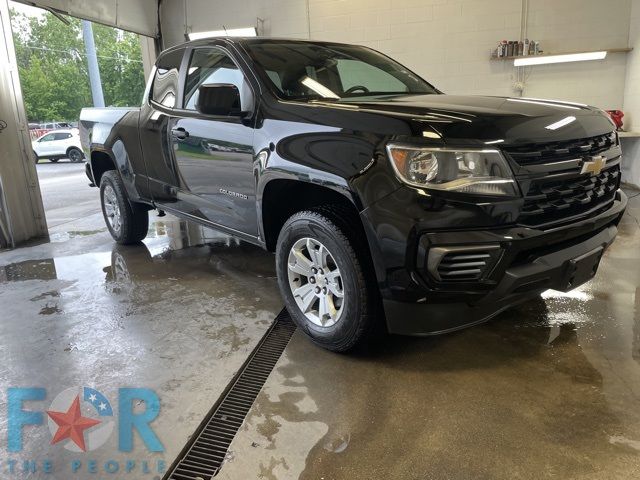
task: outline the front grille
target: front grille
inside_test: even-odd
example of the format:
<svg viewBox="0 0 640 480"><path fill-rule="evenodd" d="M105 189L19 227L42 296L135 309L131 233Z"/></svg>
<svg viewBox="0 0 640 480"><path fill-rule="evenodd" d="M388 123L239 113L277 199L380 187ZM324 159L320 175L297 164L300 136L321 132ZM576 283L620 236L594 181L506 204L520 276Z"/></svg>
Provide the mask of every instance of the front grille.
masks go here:
<svg viewBox="0 0 640 480"><path fill-rule="evenodd" d="M616 164L596 175L587 177L576 172L576 176L564 180L542 179L532 181L525 196L525 201L520 216L520 223L527 226L539 226L561 222L592 211L607 208L614 200L616 191L620 184L620 165Z"/></svg>
<svg viewBox="0 0 640 480"><path fill-rule="evenodd" d="M621 153L616 133L612 132L607 134L574 140L505 147L504 151L511 160L518 165L515 169L518 180L524 195L524 203L518 221L521 225L535 227L546 227L572 221L578 217L606 209L615 200L615 193L620 184L620 157ZM580 174L583 163L595 156L602 156L608 160L604 169L596 175Z"/></svg>
<svg viewBox="0 0 640 480"><path fill-rule="evenodd" d="M531 144L515 147L508 147L504 150L520 165L534 165L562 161L596 155L610 149L618 144L618 142L615 132L588 138L560 142L556 142L541 144Z"/></svg>

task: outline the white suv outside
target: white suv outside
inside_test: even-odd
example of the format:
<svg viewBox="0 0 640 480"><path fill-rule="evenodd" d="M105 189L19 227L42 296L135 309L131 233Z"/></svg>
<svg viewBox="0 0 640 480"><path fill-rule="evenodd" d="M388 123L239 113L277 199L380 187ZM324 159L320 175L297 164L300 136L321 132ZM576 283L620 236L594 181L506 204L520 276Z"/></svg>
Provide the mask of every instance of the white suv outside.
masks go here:
<svg viewBox="0 0 640 480"><path fill-rule="evenodd" d="M46 158L55 163L62 158L67 158L72 162L81 162L84 158L79 136L79 131L76 129L58 129L60 130L51 131L41 136L32 142L35 163L38 163L39 159Z"/></svg>

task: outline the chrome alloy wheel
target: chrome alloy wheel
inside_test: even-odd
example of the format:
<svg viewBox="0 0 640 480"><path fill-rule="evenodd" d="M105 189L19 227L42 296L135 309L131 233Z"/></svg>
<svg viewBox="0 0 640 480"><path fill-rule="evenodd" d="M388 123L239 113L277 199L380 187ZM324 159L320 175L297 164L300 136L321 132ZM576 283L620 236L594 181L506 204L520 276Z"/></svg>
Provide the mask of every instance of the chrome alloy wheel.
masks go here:
<svg viewBox="0 0 640 480"><path fill-rule="evenodd" d="M294 243L289 253L288 260L288 279L290 288L297 305L308 320L320 327L329 327L334 325L340 320L344 303L344 290L340 271L332 255L326 247L319 241L311 238L301 238Z"/></svg>
<svg viewBox="0 0 640 480"><path fill-rule="evenodd" d="M104 190L103 197L103 201L105 213L110 226L116 234L120 234L121 224L121 213L117 197L115 192L111 185L107 185Z"/></svg>

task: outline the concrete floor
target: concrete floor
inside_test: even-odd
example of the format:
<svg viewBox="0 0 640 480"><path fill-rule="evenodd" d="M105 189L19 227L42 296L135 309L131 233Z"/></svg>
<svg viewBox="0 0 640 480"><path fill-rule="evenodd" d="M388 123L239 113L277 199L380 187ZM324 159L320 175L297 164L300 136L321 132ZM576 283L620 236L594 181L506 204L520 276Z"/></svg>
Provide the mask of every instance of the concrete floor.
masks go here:
<svg viewBox="0 0 640 480"><path fill-rule="evenodd" d="M85 173L85 163L71 163L65 158L54 164L43 159L36 165L42 193L48 227L51 229L80 218L84 218L96 213L96 207L97 189L87 188L89 182Z"/></svg>
<svg viewBox="0 0 640 480"><path fill-rule="evenodd" d="M354 478L450 479L577 478L590 479L637 478L640 470L640 197L636 197L622 223L619 238L603 259L597 278L571 294L546 293L543 298L507 312L488 324L443 337L420 339L393 336L352 355L337 355L316 348L297 332L235 439L218 479L331 479ZM150 454L137 442L133 453L118 453L115 435L101 448L86 454L67 452L61 444L50 445L51 435L45 426L25 428L25 449L19 454L0 453L0 478L6 477L6 459L52 459L59 470L45 477L38 473L19 478L70 478L68 464L73 459L88 461L164 460L169 464L282 307L274 276L272 255L223 235L167 217L154 218L144 247L115 247L98 213L97 190L86 188L86 180L69 169L66 174L45 164L39 166L45 203L50 202L51 242L0 253L0 355L1 403L5 403L8 386L44 386L50 393L46 401L29 405L47 410L53 397L66 388L86 385L100 390L116 404L117 388L135 386L155 389L161 400L161 413L153 426L167 450L162 454ZM0 407L0 438L6 438L7 418ZM138 470L117 478L155 478ZM77 478L106 478L114 475L81 473ZM67 181L54 180L57 175L70 175Z"/></svg>
<svg viewBox="0 0 640 480"><path fill-rule="evenodd" d="M51 228L51 242L0 253L0 385L0 478L7 478L10 459L18 460L17 471L21 472L22 460L54 461L54 475L20 474L19 478L71 479L70 462L81 460L80 478L106 478L88 473L89 460L98 460L98 473L106 460L137 462L134 470L118 478L157 478L156 461L162 459L169 465L282 308L275 278L272 255L234 239L170 217L154 218L144 246L116 247L105 227L99 209L97 189L88 188L86 178L71 174L65 183L56 181L52 170L66 167L83 168L77 164L38 165L45 204L54 205L47 213L49 221L57 218L63 222ZM23 452L10 455L6 449L8 421L6 413L7 387L46 387L47 401L26 403L25 408L47 410L55 396L67 388L88 386L104 393L116 409L119 387L153 388L161 400L161 413L152 426L166 449L163 454L149 453L136 435L133 452L119 453L117 433L111 436L107 444L92 452L76 453L65 450L63 442L52 446L48 426L25 427ZM93 199L92 215L85 216L87 191ZM55 207L56 201L66 194L70 202ZM142 473L142 461L149 462L150 474Z"/></svg>

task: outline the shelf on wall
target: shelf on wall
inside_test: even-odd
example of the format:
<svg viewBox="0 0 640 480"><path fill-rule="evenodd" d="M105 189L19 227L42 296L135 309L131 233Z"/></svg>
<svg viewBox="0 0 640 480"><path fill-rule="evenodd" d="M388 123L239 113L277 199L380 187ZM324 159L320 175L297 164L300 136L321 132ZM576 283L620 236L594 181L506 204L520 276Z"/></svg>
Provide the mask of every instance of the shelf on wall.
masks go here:
<svg viewBox="0 0 640 480"><path fill-rule="evenodd" d="M640 131L618 131L618 136L622 138L636 138L640 137Z"/></svg>
<svg viewBox="0 0 640 480"><path fill-rule="evenodd" d="M489 57L493 61L497 61L512 60L524 58L536 58L553 56L564 55L580 54L585 53L589 53L595 51L605 51L609 54L622 53L626 53L631 52L634 48L627 47L625 48L618 48L598 50L581 51L559 52L549 53L545 53L537 55L521 55L517 56L495 57Z"/></svg>

